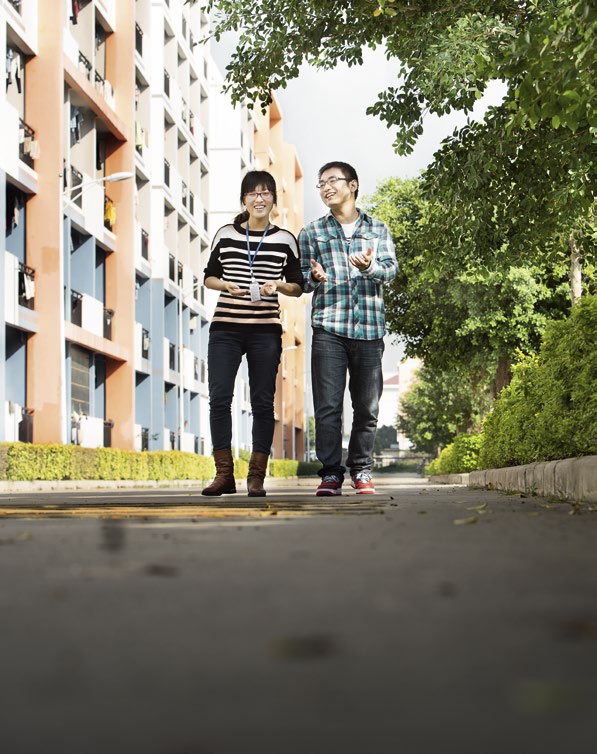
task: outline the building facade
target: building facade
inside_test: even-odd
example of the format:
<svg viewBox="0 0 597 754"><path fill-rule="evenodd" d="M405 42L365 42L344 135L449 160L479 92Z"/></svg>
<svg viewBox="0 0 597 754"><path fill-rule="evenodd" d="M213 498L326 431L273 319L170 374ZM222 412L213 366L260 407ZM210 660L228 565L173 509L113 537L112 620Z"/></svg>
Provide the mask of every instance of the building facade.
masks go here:
<svg viewBox="0 0 597 754"><path fill-rule="evenodd" d="M220 183L230 184L213 145L221 148L226 98L212 86L218 75L207 45L201 43L209 22L201 5L188 6L183 0L0 0L0 48L6 55L6 88L1 98L0 186L6 209L0 284L5 299L0 311L0 379L0 441L53 442L143 450L177 449L199 453L210 453L207 384L207 345L210 310L202 280L211 232L226 211L217 195ZM229 148L236 153L240 173L254 163L254 124L244 107L229 124ZM239 445L246 444L251 417L238 425Z"/></svg>

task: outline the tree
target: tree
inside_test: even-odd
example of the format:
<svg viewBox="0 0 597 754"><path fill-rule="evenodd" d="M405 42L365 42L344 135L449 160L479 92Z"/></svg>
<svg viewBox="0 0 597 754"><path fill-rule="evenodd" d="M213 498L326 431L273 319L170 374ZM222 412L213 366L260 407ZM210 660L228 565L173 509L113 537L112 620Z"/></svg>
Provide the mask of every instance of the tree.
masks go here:
<svg viewBox="0 0 597 754"><path fill-rule="evenodd" d="M437 222L458 245L459 253L466 256L474 223L481 237L506 237L514 262L540 250L555 266L569 256L572 300L578 299L580 263L595 262L590 252L595 230L595 178L592 139L597 126L595 83L597 8L588 0L461 0L453 4L428 0L272 0L262 4L247 0L209 0L208 8L216 13L215 40L228 31L240 32L239 43L227 69L227 86L234 100L268 103L272 92L297 76L304 61L325 70L344 60L349 66L362 64L364 47L385 46L387 58L396 61L398 85L378 94L378 100L367 110L397 130L395 146L399 153L409 153L422 131L426 113L442 115L457 109L469 114L491 80L504 80L508 87L501 107L489 109L481 123L471 123L454 135L436 156L428 178L428 188L441 195L446 209ZM495 253L497 243L483 243L489 255Z"/></svg>
<svg viewBox="0 0 597 754"><path fill-rule="evenodd" d="M392 426L384 425L377 428L374 450L375 455L381 453L384 449L388 448L397 443L397 432L396 427Z"/></svg>
<svg viewBox="0 0 597 754"><path fill-rule="evenodd" d="M399 412L399 428L413 444L416 451L436 456L441 448L449 444L458 433L479 430L482 418L489 408L489 397L484 385L479 385L472 374L465 369L440 370L424 365L419 371L411 390L403 397Z"/></svg>
<svg viewBox="0 0 597 754"><path fill-rule="evenodd" d="M426 199L423 180L388 179L380 184L373 196L366 200L366 207L390 227L400 265L396 278L386 289L387 322L390 330L405 341L407 355L423 359L428 366L438 370L460 369L465 365L470 373L475 373L477 382L487 384L493 380L496 395L507 382L510 364L519 351L532 352L538 347L546 321L564 317L567 309L565 268L563 264L555 268L535 253L536 261L512 264L507 242L502 238L479 237L473 219L466 235L467 253L462 254L458 243L441 229L445 209L438 196Z"/></svg>

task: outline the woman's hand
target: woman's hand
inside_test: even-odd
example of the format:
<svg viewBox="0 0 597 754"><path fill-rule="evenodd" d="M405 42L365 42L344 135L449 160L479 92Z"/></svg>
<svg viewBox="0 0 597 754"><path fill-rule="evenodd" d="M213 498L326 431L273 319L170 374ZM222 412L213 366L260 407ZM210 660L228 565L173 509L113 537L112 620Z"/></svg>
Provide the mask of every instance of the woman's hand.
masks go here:
<svg viewBox="0 0 597 754"><path fill-rule="evenodd" d="M241 297L246 295L249 289L242 288L235 283L230 281L224 282L225 290L233 296Z"/></svg>

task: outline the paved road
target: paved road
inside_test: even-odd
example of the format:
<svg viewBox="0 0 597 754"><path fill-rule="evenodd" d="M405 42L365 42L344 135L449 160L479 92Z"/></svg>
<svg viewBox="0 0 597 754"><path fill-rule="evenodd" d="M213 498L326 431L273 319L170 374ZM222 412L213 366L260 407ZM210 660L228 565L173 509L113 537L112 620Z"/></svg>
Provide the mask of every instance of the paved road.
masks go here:
<svg viewBox="0 0 597 754"><path fill-rule="evenodd" d="M189 490L75 492L0 495L0 753L259 754L593 754L597 749L597 512L585 507L457 487L432 488L417 478L388 479L375 497L315 498L309 488L272 490L266 499L256 501L239 495L207 501Z"/></svg>

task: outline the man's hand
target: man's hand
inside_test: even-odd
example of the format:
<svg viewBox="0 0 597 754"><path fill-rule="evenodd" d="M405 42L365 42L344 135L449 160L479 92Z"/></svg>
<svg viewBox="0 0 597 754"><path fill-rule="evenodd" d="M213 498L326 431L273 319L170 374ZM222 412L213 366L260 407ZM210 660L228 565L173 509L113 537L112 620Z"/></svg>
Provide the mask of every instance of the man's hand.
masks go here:
<svg viewBox="0 0 597 754"><path fill-rule="evenodd" d="M365 252L358 254L353 254L349 256L349 260L351 264L361 271L366 269L370 266L372 259L373 252L373 248L369 247Z"/></svg>
<svg viewBox="0 0 597 754"><path fill-rule="evenodd" d="M327 276L325 272L320 263L313 259L310 260L311 266L311 274L313 278L316 282L327 282Z"/></svg>

